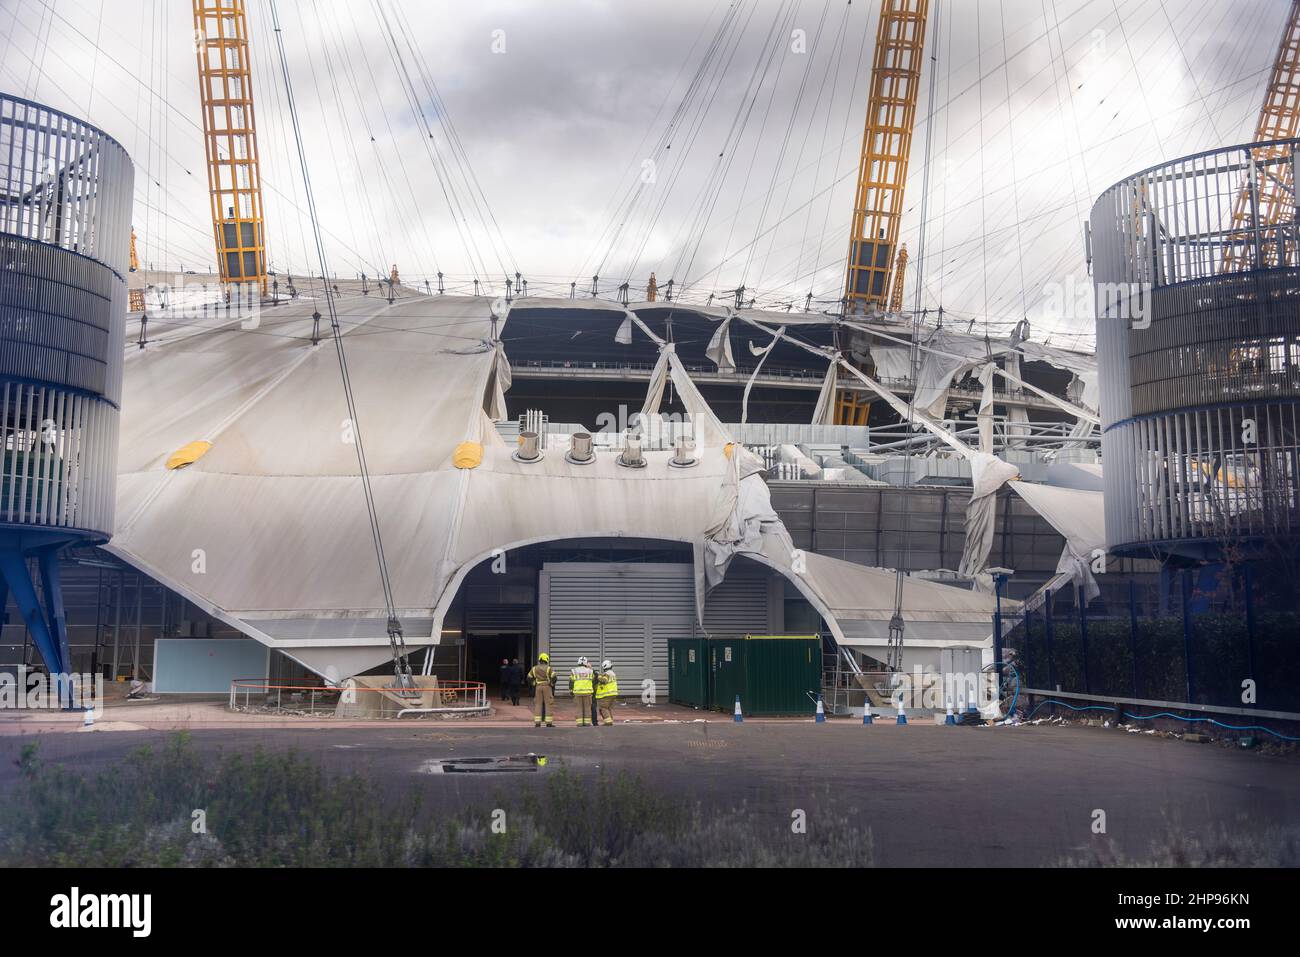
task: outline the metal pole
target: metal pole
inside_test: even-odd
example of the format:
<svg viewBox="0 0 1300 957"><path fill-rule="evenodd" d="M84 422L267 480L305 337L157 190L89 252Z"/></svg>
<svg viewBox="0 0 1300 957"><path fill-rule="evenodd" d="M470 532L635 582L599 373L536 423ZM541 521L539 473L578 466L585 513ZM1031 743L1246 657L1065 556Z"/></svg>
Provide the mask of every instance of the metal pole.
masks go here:
<svg viewBox="0 0 1300 957"><path fill-rule="evenodd" d="M1191 576L1190 570L1184 570L1181 577L1183 629L1187 702L1190 704L1194 702L1193 694L1194 684L1193 668L1191 655L1192 635L1192 626L1190 608Z"/></svg>
<svg viewBox="0 0 1300 957"><path fill-rule="evenodd" d="M1047 657L1049 689L1054 691L1058 689L1054 656L1053 637L1054 593L1049 592L1044 603L1045 647Z"/></svg>
<svg viewBox="0 0 1300 957"><path fill-rule="evenodd" d="M1003 575L994 575L995 593L994 638L994 667L1000 674L999 664L1002 659L1002 625L1001 592L1003 581Z"/></svg>
<svg viewBox="0 0 1300 957"><path fill-rule="evenodd" d="M123 581L124 571L119 569L115 594L115 612L112 680L117 681L120 669L120 644L123 589Z"/></svg>
<svg viewBox="0 0 1300 957"><path fill-rule="evenodd" d="M1022 676L1021 681L1022 685L1030 683L1031 649L1031 634L1032 614L1026 601L1024 615L1024 641L1023 645L1024 651L1022 657Z"/></svg>
<svg viewBox="0 0 1300 957"><path fill-rule="evenodd" d="M1244 578L1248 666L1248 676L1253 682L1255 673L1255 636L1256 626L1253 593L1253 574L1251 565L1247 564L1244 569Z"/></svg>
<svg viewBox="0 0 1300 957"><path fill-rule="evenodd" d="M142 618L143 578L137 574L136 585L136 602L135 631L133 649L133 669L135 678L140 679L141 674L140 659L140 653Z"/></svg>
<svg viewBox="0 0 1300 957"><path fill-rule="evenodd" d="M1135 698L1141 698L1140 692L1138 648L1138 620L1136 600L1136 582L1130 578L1129 583L1130 627L1130 636L1132 663L1133 694Z"/></svg>
<svg viewBox="0 0 1300 957"><path fill-rule="evenodd" d="M1083 690L1086 695L1090 693L1088 643L1088 628L1086 602L1086 598L1081 587L1076 586L1075 590L1079 621L1082 665Z"/></svg>
<svg viewBox="0 0 1300 957"><path fill-rule="evenodd" d="M103 576L103 567L96 569L97 576L96 593L96 619L94 645L91 673L101 674L100 653L102 641L103 619L103 598L102 594ZM1 615L4 609L0 609Z"/></svg>

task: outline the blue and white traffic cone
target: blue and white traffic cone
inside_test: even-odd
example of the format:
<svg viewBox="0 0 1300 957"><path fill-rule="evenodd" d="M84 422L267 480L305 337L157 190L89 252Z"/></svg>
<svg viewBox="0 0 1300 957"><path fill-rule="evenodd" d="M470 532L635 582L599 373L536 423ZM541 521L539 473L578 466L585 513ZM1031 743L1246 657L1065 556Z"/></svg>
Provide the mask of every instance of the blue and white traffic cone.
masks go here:
<svg viewBox="0 0 1300 957"><path fill-rule="evenodd" d="M824 709L823 699L820 693L817 698L816 706L815 719L815 723L824 723L826 719Z"/></svg>
<svg viewBox="0 0 1300 957"><path fill-rule="evenodd" d="M973 716L978 718L980 713L977 701L978 695L976 688L967 687L968 695L966 703L965 715L969 716Z"/></svg>
<svg viewBox="0 0 1300 957"><path fill-rule="evenodd" d="M874 721L874 716L868 704L864 704L863 725L873 725Z"/></svg>
<svg viewBox="0 0 1300 957"><path fill-rule="evenodd" d="M738 693L736 696L734 708L733 719L735 723L743 723L743 718L740 697Z"/></svg>
<svg viewBox="0 0 1300 957"><path fill-rule="evenodd" d="M898 726L907 725L907 720L903 698L900 696L898 703L896 723Z"/></svg>
<svg viewBox="0 0 1300 957"><path fill-rule="evenodd" d="M953 696L950 688L946 697L946 712L944 725L956 725L953 707Z"/></svg>

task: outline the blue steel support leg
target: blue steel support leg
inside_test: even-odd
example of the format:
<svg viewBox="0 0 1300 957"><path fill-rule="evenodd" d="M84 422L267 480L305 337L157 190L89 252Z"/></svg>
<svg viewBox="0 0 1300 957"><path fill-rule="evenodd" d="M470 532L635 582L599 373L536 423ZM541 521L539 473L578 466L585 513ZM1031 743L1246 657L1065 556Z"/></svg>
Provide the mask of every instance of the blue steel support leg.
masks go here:
<svg viewBox="0 0 1300 957"><path fill-rule="evenodd" d="M59 650L59 655L64 664L63 673L71 674L71 659L66 626L66 619L61 582L61 574L58 558L59 548L48 548L40 553L39 561L48 622L50 626L52 640Z"/></svg>
<svg viewBox="0 0 1300 957"><path fill-rule="evenodd" d="M26 624L51 675L68 673L67 660L62 654L63 648L54 641L42 610L24 558L17 550L0 550L0 569L10 590L13 594Z"/></svg>

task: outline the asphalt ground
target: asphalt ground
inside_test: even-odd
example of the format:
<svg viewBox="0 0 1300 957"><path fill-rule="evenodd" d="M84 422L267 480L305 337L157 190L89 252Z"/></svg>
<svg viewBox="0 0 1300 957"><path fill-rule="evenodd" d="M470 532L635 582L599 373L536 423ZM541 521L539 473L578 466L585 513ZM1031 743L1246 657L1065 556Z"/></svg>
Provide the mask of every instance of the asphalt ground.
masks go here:
<svg viewBox="0 0 1300 957"><path fill-rule="evenodd" d="M436 814L470 806L492 810L514 789L536 787L562 767L584 780L625 771L644 786L713 809L755 815L757 824L787 829L796 810L805 812L808 830L852 824L871 831L878 866L1039 866L1118 853L1140 860L1170 830L1206 841L1223 832L1260 834L1300 824L1300 759L1109 729L1065 726L955 727L844 722L712 722L622 724L607 728L466 727L444 722L337 727L312 722L299 728L239 726L188 732L201 753L295 748L331 769L371 774L394 796L418 787L425 813ZM133 749L168 738L169 730L145 730L0 735L0 789L15 785L20 747L37 740L42 758L89 772L111 766ZM531 771L429 771L433 762L531 755L545 755L545 766ZM1105 812L1106 835L1093 833L1098 810Z"/></svg>

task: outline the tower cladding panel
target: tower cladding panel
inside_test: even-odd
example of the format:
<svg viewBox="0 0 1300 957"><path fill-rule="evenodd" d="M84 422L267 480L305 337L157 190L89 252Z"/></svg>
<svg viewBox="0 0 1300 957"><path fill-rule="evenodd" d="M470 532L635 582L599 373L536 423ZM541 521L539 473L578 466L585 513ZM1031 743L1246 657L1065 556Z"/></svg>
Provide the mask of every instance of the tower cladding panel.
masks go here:
<svg viewBox="0 0 1300 957"><path fill-rule="evenodd" d="M1181 159L1133 175L1105 191L1090 214L1097 317L1097 350L1101 374L1107 545L1114 551L1169 554L1210 561L1221 556L1224 547L1300 538L1300 250L1294 201L1279 212L1260 201L1275 182L1294 182L1299 140L1221 149Z"/></svg>
<svg viewBox="0 0 1300 957"><path fill-rule="evenodd" d="M0 448L0 566L5 574L2 587L13 594L51 672L68 670L56 557L58 550L71 543L106 541L113 531L119 408L122 384L133 168L126 151L107 134L71 116L19 98L0 93ZM36 558L43 574L41 608L26 567Z"/></svg>

